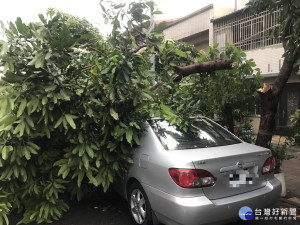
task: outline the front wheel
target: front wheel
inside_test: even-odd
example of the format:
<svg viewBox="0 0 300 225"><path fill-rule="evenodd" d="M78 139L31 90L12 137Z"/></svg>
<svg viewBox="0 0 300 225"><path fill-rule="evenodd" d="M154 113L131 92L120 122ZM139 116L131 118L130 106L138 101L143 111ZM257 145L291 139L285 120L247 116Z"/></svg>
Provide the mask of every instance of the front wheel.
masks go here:
<svg viewBox="0 0 300 225"><path fill-rule="evenodd" d="M152 210L148 199L145 192L142 187L139 183L134 183L129 187L128 196L128 203L129 209L131 216L136 224L143 225L152 225Z"/></svg>

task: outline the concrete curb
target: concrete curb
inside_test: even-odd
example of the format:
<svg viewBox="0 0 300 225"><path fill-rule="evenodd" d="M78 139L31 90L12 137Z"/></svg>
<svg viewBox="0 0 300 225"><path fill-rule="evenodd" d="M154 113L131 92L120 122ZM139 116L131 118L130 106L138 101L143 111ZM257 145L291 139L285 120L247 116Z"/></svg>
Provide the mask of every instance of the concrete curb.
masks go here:
<svg viewBox="0 0 300 225"><path fill-rule="evenodd" d="M296 202L286 199L281 197L280 200L281 201L285 203L287 203L295 206L299 208L300 208L300 204Z"/></svg>

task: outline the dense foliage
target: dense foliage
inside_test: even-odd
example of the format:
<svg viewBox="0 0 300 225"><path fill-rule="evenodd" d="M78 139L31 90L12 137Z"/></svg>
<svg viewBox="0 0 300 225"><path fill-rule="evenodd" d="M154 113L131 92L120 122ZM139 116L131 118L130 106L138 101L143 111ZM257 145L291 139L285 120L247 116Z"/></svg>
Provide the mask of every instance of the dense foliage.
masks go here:
<svg viewBox="0 0 300 225"><path fill-rule="evenodd" d="M180 42L163 41L162 31L165 24L158 25L153 29L151 18L156 13L153 2L139 2L135 3L115 5L111 3L110 10L101 4L106 19L111 22L113 27L111 35L105 41L87 21L49 9L47 16L39 15L41 22L26 24L19 18L14 22L2 27L7 37L7 41L0 41L0 66L4 75L0 82L0 225L4 220L8 224L7 215L13 208L25 213L21 223L38 222L50 222L60 218L68 208L67 203L71 196L80 200L95 187L102 186L106 191L119 173L125 172L132 161L130 149L138 144L144 121L152 116L160 116L183 127L187 124L183 119L199 113L212 116L216 113L220 118L225 103L229 101L234 104L234 109L244 113L236 113L236 120L244 115L249 106L244 107L243 101L251 102L258 80L258 75L253 79L247 79L247 75L252 76L254 63L250 61L243 61L244 53L228 45L225 53L218 53L216 46L208 48L207 53L203 51L199 52L192 46ZM206 61L227 57L234 59L239 65L231 71L220 71L209 74L193 75L178 83L173 83L174 65L185 65L200 61ZM151 71L150 55L156 55L156 72ZM237 91L242 98L237 99ZM153 86L154 79L158 84Z"/></svg>
<svg viewBox="0 0 300 225"><path fill-rule="evenodd" d="M160 99L164 104L168 105L181 116L188 117L192 115L204 115L211 118L214 118L224 125L227 125L226 110L226 104L231 103L233 118L236 123L244 123L249 115L253 114L256 106L257 95L255 92L261 85L261 78L259 69L254 69L255 65L254 61L245 59L246 55L243 51L226 43L226 48L224 52L219 52L218 45L210 46L205 50L197 51L194 46L180 42L166 41L161 47L157 64L158 79L166 83L156 91L159 93ZM226 59L231 58L236 64L232 70L222 70L209 73L194 74L187 77L179 83L174 83L172 80L174 72L171 66L178 65L186 65L198 62L212 61L218 59Z"/></svg>
<svg viewBox="0 0 300 225"><path fill-rule="evenodd" d="M115 23L113 36L105 42L88 22L51 10L46 18L40 14L41 23L24 24L19 17L15 23L10 23L8 30L4 27L8 42L1 42L1 63L4 67L3 72L4 76L1 80L0 141L0 186L7 202L1 202L0 219L5 218L8 211L7 206L25 210L23 224L30 221L49 222L59 218L68 207L62 195L70 194L80 199L89 191L89 185L102 186L106 191L118 172L124 172L132 161L129 149L132 145L139 144L138 134L145 119L149 117L149 105L153 99L149 90L153 76L148 61L135 52L136 44L131 34L121 34L120 27ZM145 9L153 10L152 4L131 4L128 14L135 16L142 15ZM137 26L144 23L145 19L135 20Z"/></svg>
<svg viewBox="0 0 300 225"><path fill-rule="evenodd" d="M294 132L294 135L300 136L300 109L297 109L295 113L296 114L291 115L290 118L292 123L292 127Z"/></svg>

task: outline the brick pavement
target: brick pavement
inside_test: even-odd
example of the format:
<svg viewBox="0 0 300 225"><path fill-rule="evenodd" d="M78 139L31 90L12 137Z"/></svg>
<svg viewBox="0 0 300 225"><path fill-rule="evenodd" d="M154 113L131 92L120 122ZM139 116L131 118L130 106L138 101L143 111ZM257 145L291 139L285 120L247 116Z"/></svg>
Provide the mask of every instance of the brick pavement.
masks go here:
<svg viewBox="0 0 300 225"><path fill-rule="evenodd" d="M281 169L284 174L285 181L287 194L283 200L287 199L287 201L300 207L300 146L293 146L288 149L288 153L294 156L294 158L292 159L283 161ZM273 136L272 140L272 144L284 143L285 139L284 137L277 136Z"/></svg>
<svg viewBox="0 0 300 225"><path fill-rule="evenodd" d="M284 161L282 167L282 171L284 174L287 190L288 196L293 195L300 198L300 152L295 152L297 153L294 153L296 158Z"/></svg>

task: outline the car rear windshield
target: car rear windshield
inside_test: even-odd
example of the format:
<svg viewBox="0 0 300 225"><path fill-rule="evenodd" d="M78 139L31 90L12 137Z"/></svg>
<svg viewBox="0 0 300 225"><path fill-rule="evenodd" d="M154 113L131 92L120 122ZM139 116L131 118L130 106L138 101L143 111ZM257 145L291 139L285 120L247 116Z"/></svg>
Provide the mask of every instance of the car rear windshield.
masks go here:
<svg viewBox="0 0 300 225"><path fill-rule="evenodd" d="M236 144L242 142L231 133L220 126L209 120L205 118L203 118L196 121L190 126L186 132L181 129L175 125L170 125L167 121L160 119L153 119L148 121L151 127L163 146L167 150L180 150L189 149L204 148L222 146Z"/></svg>

